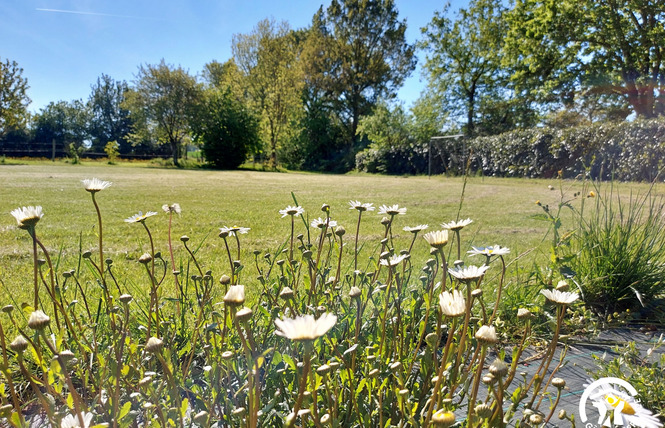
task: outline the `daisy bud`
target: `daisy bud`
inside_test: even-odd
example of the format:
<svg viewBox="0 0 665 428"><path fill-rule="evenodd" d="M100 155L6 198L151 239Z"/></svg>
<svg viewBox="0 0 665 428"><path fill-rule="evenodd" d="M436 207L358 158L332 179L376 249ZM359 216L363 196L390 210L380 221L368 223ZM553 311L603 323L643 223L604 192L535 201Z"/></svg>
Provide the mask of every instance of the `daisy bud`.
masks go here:
<svg viewBox="0 0 665 428"><path fill-rule="evenodd" d="M492 326L483 325L475 332L475 337L481 344L486 345L492 345L498 343L498 338L496 334L495 328Z"/></svg>
<svg viewBox="0 0 665 428"><path fill-rule="evenodd" d="M158 338L154 337L150 337L147 342L145 346L146 351L154 354L160 352L163 347L164 344L162 340Z"/></svg>
<svg viewBox="0 0 665 428"><path fill-rule="evenodd" d="M436 346L438 337L437 338L437 334L432 332L432 333L427 334L425 338L425 342L431 347L432 347Z"/></svg>
<svg viewBox="0 0 665 428"><path fill-rule="evenodd" d="M86 251L84 252L83 252L82 256L85 260L86 259L90 258L92 254L91 251Z"/></svg>
<svg viewBox="0 0 665 428"><path fill-rule="evenodd" d="M486 419L492 416L493 412L490 406L486 404L483 403L478 405L474 408L474 412L482 419Z"/></svg>
<svg viewBox="0 0 665 428"><path fill-rule="evenodd" d="M479 288L475 289L474 289L471 294L472 294L472 297L477 298L481 297L483 293L483 290Z"/></svg>
<svg viewBox="0 0 665 428"><path fill-rule="evenodd" d="M496 377L504 377L508 372L508 368L507 364L503 361L499 359L496 359L490 366L489 370L491 374L495 376Z"/></svg>
<svg viewBox="0 0 665 428"><path fill-rule="evenodd" d="M249 320L251 318L252 314L253 313L251 309L246 307L239 310L236 314L236 319L241 322L245 322Z"/></svg>
<svg viewBox="0 0 665 428"><path fill-rule="evenodd" d="M150 263L153 259L151 255L149 253L145 253L139 257L138 261L142 264L146 264Z"/></svg>
<svg viewBox="0 0 665 428"><path fill-rule="evenodd" d="M552 385L556 387L557 389L561 389L565 387L566 383L567 382L563 379L557 377L552 380Z"/></svg>
<svg viewBox="0 0 665 428"><path fill-rule="evenodd" d="M208 421L209 413L206 411L202 411L193 416L193 422L201 426L206 426Z"/></svg>
<svg viewBox="0 0 665 428"><path fill-rule="evenodd" d="M342 237L346 232L345 228L342 226L338 226L335 230L335 235Z"/></svg>
<svg viewBox="0 0 665 428"><path fill-rule="evenodd" d="M558 413L558 418L561 420L566 419L567 415L566 411L565 409L561 409Z"/></svg>
<svg viewBox="0 0 665 428"><path fill-rule="evenodd" d="M560 280L557 284L556 289L563 292L563 291L567 291L569 289L569 285L567 281L565 280Z"/></svg>
<svg viewBox="0 0 665 428"><path fill-rule="evenodd" d="M22 336L18 336L9 344L9 348L15 352L19 353L24 351L28 348L28 343L26 339Z"/></svg>
<svg viewBox="0 0 665 428"><path fill-rule="evenodd" d="M387 217L383 217L381 220L381 224L385 226L389 224L390 223L390 219Z"/></svg>
<svg viewBox="0 0 665 428"><path fill-rule="evenodd" d="M184 235L180 237L181 242L185 243L189 241L190 238L186 235Z"/></svg>
<svg viewBox="0 0 665 428"><path fill-rule="evenodd" d="M2 312L9 314L14 310L14 306L12 305L5 305L7 306L2 307Z"/></svg>
<svg viewBox="0 0 665 428"><path fill-rule="evenodd" d="M523 308L519 308L517 314L518 319L527 319L525 320L533 319L534 317L533 313L527 309Z"/></svg>
<svg viewBox="0 0 665 428"><path fill-rule="evenodd" d="M350 290L349 295L352 299L358 298L361 296L362 292L357 286L352 286Z"/></svg>
<svg viewBox="0 0 665 428"><path fill-rule="evenodd" d="M244 285L233 285L229 287L229 288L223 300L227 305L234 306L238 306L244 303L245 297Z"/></svg>
<svg viewBox="0 0 665 428"><path fill-rule="evenodd" d="M279 297L285 300L286 300L290 299L294 297L294 291L289 287L284 287L281 291L279 295Z"/></svg>
<svg viewBox="0 0 665 428"><path fill-rule="evenodd" d="M246 412L246 409L243 407L237 407L239 408L235 408L232 412L232 414L239 417L243 416Z"/></svg>
<svg viewBox="0 0 665 428"><path fill-rule="evenodd" d="M119 300L124 304L126 304L130 303L133 299L133 297L129 294L121 294L123 295L119 296Z"/></svg>
<svg viewBox="0 0 665 428"><path fill-rule="evenodd" d="M393 363L388 367L394 372L396 372L402 367L402 363L398 361L397 361Z"/></svg>
<svg viewBox="0 0 665 428"><path fill-rule="evenodd" d="M373 369L368 373L368 375L371 379L379 374L379 369L375 369L377 368Z"/></svg>
<svg viewBox="0 0 665 428"><path fill-rule="evenodd" d="M50 323L50 319L42 310L37 310L32 312L28 321L28 327L34 330L40 331L47 327Z"/></svg>
<svg viewBox="0 0 665 428"><path fill-rule="evenodd" d="M224 351L221 356L222 356L223 359L227 360L231 359L234 355L235 354L231 351Z"/></svg>
<svg viewBox="0 0 665 428"><path fill-rule="evenodd" d="M441 427L446 428L451 426L455 423L456 419L454 413L440 409L432 415L432 421L435 427Z"/></svg>
<svg viewBox="0 0 665 428"><path fill-rule="evenodd" d="M487 385L491 385L494 384L496 380L495 376L490 373L488 373L481 378L482 382Z"/></svg>
<svg viewBox="0 0 665 428"><path fill-rule="evenodd" d="M327 364L325 364L318 367L316 371L321 375L327 374L331 369L331 367Z"/></svg>
<svg viewBox="0 0 665 428"><path fill-rule="evenodd" d="M321 417L320 422L323 424L327 424L330 420L331 416L327 413Z"/></svg>
<svg viewBox="0 0 665 428"><path fill-rule="evenodd" d="M543 420L543 416L537 413L533 413L529 418L530 423L535 425L539 425L542 424Z"/></svg>

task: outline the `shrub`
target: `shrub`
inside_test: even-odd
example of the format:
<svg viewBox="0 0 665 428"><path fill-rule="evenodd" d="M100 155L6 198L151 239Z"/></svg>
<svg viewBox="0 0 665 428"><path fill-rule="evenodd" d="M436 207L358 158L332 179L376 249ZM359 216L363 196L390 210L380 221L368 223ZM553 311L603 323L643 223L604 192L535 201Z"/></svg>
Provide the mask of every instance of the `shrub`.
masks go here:
<svg viewBox="0 0 665 428"><path fill-rule="evenodd" d="M485 175L519 177L556 177L560 170L564 177L575 177L581 174L589 174L591 178L642 181L653 181L665 165L665 121L661 119L644 120L639 119L632 122L611 123L607 122L565 129L535 128L517 131L486 137L479 137L468 141L464 144L447 144L437 149L442 151L440 157L435 157L438 163L442 163L446 171L464 171L465 156L470 156L471 171L480 171Z"/></svg>
<svg viewBox="0 0 665 428"><path fill-rule="evenodd" d="M222 92L215 90L207 92L202 106L199 110L194 126L196 138L202 145L202 152L207 162L216 169L235 169L247 159L248 155L257 151L260 145L257 120L241 103L234 98L230 91Z"/></svg>

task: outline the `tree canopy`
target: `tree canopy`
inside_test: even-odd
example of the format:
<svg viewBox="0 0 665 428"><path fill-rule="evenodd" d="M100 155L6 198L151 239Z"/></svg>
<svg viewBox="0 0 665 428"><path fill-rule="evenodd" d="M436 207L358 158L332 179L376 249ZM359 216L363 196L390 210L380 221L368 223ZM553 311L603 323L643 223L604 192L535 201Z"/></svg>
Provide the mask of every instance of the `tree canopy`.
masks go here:
<svg viewBox="0 0 665 428"><path fill-rule="evenodd" d="M361 116L369 114L378 100L382 98L390 99L395 96L396 91L415 68L414 46L407 43L405 38L406 22L398 20L398 14L393 0L333 0L325 11L322 6L313 18L312 31L317 33L313 40L318 44L311 54L318 60L310 62L311 81L320 86L322 90L329 98L336 112L347 126L349 142L356 143L357 128Z"/></svg>
<svg viewBox="0 0 665 428"><path fill-rule="evenodd" d="M129 138L135 144L150 140L170 146L173 163L178 167L182 145L190 137L190 120L199 99L201 89L195 78L181 67L176 67L166 64L163 59L160 64L140 66L133 88L127 94L123 107L130 111L134 122Z"/></svg>
<svg viewBox="0 0 665 428"><path fill-rule="evenodd" d="M23 70L16 62L5 58L4 62L0 60L0 141L10 132L24 127L28 118L27 108L31 100L27 95L28 84L27 79L23 77Z"/></svg>

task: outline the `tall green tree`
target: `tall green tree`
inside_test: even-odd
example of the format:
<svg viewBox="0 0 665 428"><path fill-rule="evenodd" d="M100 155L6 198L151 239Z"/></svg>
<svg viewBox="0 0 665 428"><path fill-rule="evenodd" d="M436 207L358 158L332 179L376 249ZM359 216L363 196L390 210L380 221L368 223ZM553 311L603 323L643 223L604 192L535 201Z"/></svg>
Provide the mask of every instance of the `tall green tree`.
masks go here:
<svg viewBox="0 0 665 428"><path fill-rule="evenodd" d="M133 88L127 93L125 102L121 105L131 111L131 117L134 121L129 138L134 144L150 141L169 145L174 165L178 166L183 144L190 139L190 123L197 104L200 100L201 88L194 77L181 67L176 67L166 64L163 59L159 64L140 66Z"/></svg>
<svg viewBox="0 0 665 428"><path fill-rule="evenodd" d="M0 60L0 140L4 139L7 134L20 129L25 128L29 115L27 110L30 100L27 94L28 84L27 80L23 75L23 70L16 62L6 59L4 62Z"/></svg>
<svg viewBox="0 0 665 428"><path fill-rule="evenodd" d="M442 109L451 112L453 117L464 121L464 130L467 135L473 136L483 132L477 129L479 123L483 125L495 119L485 117L493 105L503 102L513 96L506 87L507 75L501 64L501 53L504 37L507 27L504 17L505 10L501 0L472 0L467 7L459 9L454 20L449 18L450 4L446 5L442 11L437 11L428 26L422 29L423 35L421 46L426 51L426 60L424 70L428 78L428 91L438 95L438 99L444 102ZM503 110L495 108L493 114Z"/></svg>
<svg viewBox="0 0 665 428"><path fill-rule="evenodd" d="M277 152L281 145L298 134L296 125L302 112L301 92L303 87L302 69L300 65L297 41L287 22L277 22L271 19L266 19L259 22L249 34L234 34L232 44L234 60L244 77L251 105L259 112L261 119L261 130L263 138L268 144L269 158L272 166L277 165Z"/></svg>
<svg viewBox="0 0 665 428"><path fill-rule="evenodd" d="M90 143L90 135L88 131L90 115L86 104L79 100L68 102L62 101L49 103L46 107L42 108L39 113L35 115L32 124L33 141L41 144L45 147L50 147L50 144L55 144L56 151L61 152L68 152L71 144L77 150L81 150L88 147Z"/></svg>
<svg viewBox="0 0 665 428"><path fill-rule="evenodd" d="M398 21L398 14L393 0L333 0L327 9L320 8L313 18L311 42L315 45L309 48L309 56L305 59L308 69L309 79L329 100L342 122L346 124L350 155L358 143L357 134L358 124L361 116L370 114L377 101L382 98L392 99L407 76L415 69L414 47L405 41L406 21Z"/></svg>
<svg viewBox="0 0 665 428"><path fill-rule="evenodd" d="M620 109L622 103L627 103L638 117L652 117L665 114L665 65L663 61L665 54L665 3L658 0L518 0L508 18L510 24L506 44L508 57L516 70L514 80L529 91L542 94L553 93L564 103L571 103L584 94L604 94L611 97L597 98L606 102L618 101L615 106Z"/></svg>
<svg viewBox="0 0 665 428"><path fill-rule="evenodd" d="M131 152L132 146L128 139L132 123L129 110L122 106L129 88L125 81L116 81L103 73L92 87L92 91L88 101L88 106L90 113L90 135L92 139L92 150L102 152L109 141L116 141L119 146L119 153L124 154Z"/></svg>

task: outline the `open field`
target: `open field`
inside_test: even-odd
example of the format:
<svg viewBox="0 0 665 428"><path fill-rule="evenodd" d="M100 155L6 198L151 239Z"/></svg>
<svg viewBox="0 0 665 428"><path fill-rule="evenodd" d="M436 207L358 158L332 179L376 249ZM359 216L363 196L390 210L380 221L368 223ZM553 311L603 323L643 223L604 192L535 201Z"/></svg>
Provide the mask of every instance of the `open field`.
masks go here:
<svg viewBox="0 0 665 428"><path fill-rule="evenodd" d="M140 225L124 223L124 219L140 211L158 211L160 215L149 219L148 223L156 239L156 250L167 253L167 217L161 211L162 204L178 202L182 207L182 215L174 219L173 236L176 252L183 249L178 237L188 234L194 249L201 243L200 260L217 277L228 272L228 263L222 240L217 237L219 227L235 225L252 228L248 234L241 237L244 264L251 265L253 250L274 251L288 239L290 222L279 217L278 210L294 203L290 192L295 194L309 221L323 215L319 209L324 202L331 206L331 217L346 227L350 236L355 233L357 211L348 209L348 200L371 202L376 206L397 204L408 208L408 213L395 219L395 250L400 251L410 244L411 234L401 230L405 226L429 224L429 230L437 230L440 223L457 219L464 178L431 177L403 177L360 175L326 175L245 171L215 171L162 169L142 167L138 164L109 166L98 162L82 165L50 164L0 166L0 198L5 216L0 223L0 279L15 298L24 298L24 290L29 294L31 273L31 246L28 234L16 228L9 211L19 206L42 205L45 215L37 229L38 235L56 259L61 254L61 266L78 268L79 247L84 251L97 249L96 218L94 208L80 181L94 176L114 183L97 197L104 219L105 253L116 261L120 269L137 270L137 258L148 249L148 241ZM542 244L548 225L529 217L543 211L533 202L554 205L560 200L559 184L569 198L583 187L579 182L471 177L467 183L459 218L472 218L475 222L466 229L464 242L474 245L500 245L512 248L511 260L523 253L532 251L523 261L528 264L533 257L546 257L547 244ZM383 230L375 210L363 216L360 240L371 240L375 246ZM619 185L621 193L646 191L647 184ZM241 279L250 286L256 275L251 266ZM308 233L300 220L296 225L296 233ZM420 252L426 254L426 243L419 238Z"/></svg>

